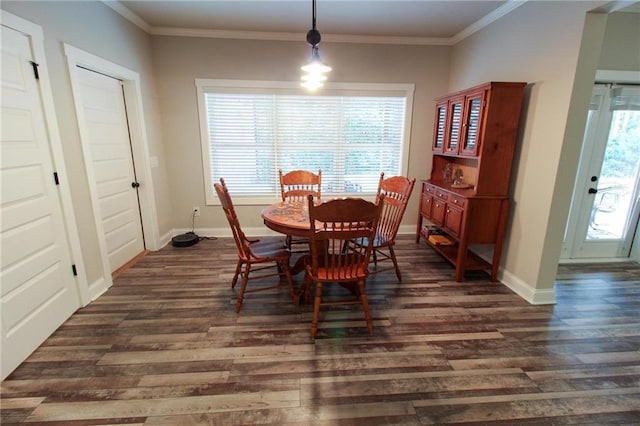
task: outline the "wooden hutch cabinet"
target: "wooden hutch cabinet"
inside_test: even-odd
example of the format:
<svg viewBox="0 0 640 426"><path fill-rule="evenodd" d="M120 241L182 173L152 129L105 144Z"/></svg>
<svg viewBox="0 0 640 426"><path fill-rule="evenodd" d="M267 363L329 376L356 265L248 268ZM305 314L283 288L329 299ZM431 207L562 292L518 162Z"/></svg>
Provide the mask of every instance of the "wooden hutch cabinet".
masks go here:
<svg viewBox="0 0 640 426"><path fill-rule="evenodd" d="M456 267L456 281L463 281L465 270L489 270L492 280L496 282L509 209L508 193L512 163L518 130L525 83L503 82L490 82L469 89L437 98L432 149L432 171L429 179L422 182L416 242L423 240ZM490 264L468 249L470 244L494 244L493 257ZM434 229L448 237L449 243L444 244L428 239Z"/></svg>

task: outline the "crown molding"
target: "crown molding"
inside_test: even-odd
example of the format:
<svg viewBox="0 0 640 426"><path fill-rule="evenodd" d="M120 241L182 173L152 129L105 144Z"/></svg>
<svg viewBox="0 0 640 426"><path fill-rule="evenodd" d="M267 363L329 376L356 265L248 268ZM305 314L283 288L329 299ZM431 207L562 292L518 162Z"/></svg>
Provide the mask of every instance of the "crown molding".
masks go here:
<svg viewBox="0 0 640 426"><path fill-rule="evenodd" d="M134 24L147 33L151 33L152 27L141 18L133 12L118 1L116 0L102 0L103 5L104 4Z"/></svg>
<svg viewBox="0 0 640 426"><path fill-rule="evenodd" d="M269 32L233 31L225 30L195 29L164 27L151 27L149 33L153 35L172 36L213 38L236 39L243 39L281 41L296 41L305 40L305 33ZM322 34L323 42L345 43L382 44L428 45L451 45L450 38L401 37L381 36L351 35L329 34Z"/></svg>
<svg viewBox="0 0 640 426"><path fill-rule="evenodd" d="M482 29L526 3L529 0L509 0L504 4L480 19L451 38L452 45L456 44L469 36Z"/></svg>
<svg viewBox="0 0 640 426"><path fill-rule="evenodd" d="M455 35L448 38L359 35L323 34L323 40L336 43L388 44L407 45L442 45L449 46L454 45L514 10L529 0L508 0L506 3ZM150 25L137 15L116 0L102 0L102 2L146 32L151 35L235 39L267 40L276 41L299 41L305 39L305 34L300 33L243 31L227 30L179 28L169 27L155 27Z"/></svg>
<svg viewBox="0 0 640 426"><path fill-rule="evenodd" d="M194 29L190 28L160 27L152 27L150 31L152 35L172 36L191 37L213 38L236 39L274 40L283 41L299 41L302 36L303 41L305 36L298 33L276 32L239 31L233 30Z"/></svg>

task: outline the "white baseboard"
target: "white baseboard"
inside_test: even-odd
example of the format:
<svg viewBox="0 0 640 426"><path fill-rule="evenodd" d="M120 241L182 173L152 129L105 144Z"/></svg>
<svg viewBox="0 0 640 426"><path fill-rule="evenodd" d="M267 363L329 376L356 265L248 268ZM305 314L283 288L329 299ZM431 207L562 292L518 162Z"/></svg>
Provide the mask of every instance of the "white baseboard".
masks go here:
<svg viewBox="0 0 640 426"><path fill-rule="evenodd" d="M537 305L540 304L555 304L555 291L553 288L549 289L538 290L534 288L520 278L501 267L498 272L498 280L525 300L531 304ZM489 244L481 244L472 246L471 250L485 261L491 263L493 255L493 245Z"/></svg>
<svg viewBox="0 0 640 426"><path fill-rule="evenodd" d="M172 238L179 233L174 230L172 230L160 236L160 248L164 247L165 246L170 243Z"/></svg>
<svg viewBox="0 0 640 426"><path fill-rule="evenodd" d="M416 225L402 225L399 227L398 234L401 235L415 235L416 233Z"/></svg>
<svg viewBox="0 0 640 426"><path fill-rule="evenodd" d="M94 301L95 300L104 293L105 293L112 284L112 282L108 282L102 277L90 284L88 288L89 291L90 301Z"/></svg>
<svg viewBox="0 0 640 426"><path fill-rule="evenodd" d="M556 304L555 291L553 288L539 290L532 287L518 277L507 271L501 268L498 277L500 282L502 283L532 305L551 304Z"/></svg>
<svg viewBox="0 0 640 426"><path fill-rule="evenodd" d="M634 259L628 258L581 258L583 259L577 258L568 259L566 258L562 258L559 260L559 264L577 264L600 263L619 263L624 262L635 261Z"/></svg>

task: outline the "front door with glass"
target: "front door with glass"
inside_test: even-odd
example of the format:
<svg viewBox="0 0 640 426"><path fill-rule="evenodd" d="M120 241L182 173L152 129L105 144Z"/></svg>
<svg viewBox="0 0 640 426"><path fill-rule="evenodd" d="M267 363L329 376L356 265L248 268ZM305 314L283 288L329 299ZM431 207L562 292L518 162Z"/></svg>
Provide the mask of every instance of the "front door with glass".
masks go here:
<svg viewBox="0 0 640 426"><path fill-rule="evenodd" d="M562 258L628 258L635 232L638 227L639 205L638 207L640 160L640 88L635 86L613 85L596 85L593 92L579 169L563 249Z"/></svg>

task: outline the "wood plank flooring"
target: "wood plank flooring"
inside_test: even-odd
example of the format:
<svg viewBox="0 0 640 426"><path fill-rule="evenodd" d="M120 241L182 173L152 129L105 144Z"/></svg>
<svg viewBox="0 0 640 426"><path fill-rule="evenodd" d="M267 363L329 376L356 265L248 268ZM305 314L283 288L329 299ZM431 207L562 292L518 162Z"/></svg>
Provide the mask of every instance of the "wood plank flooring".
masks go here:
<svg viewBox="0 0 640 426"><path fill-rule="evenodd" d="M375 327L373 337L368 335L361 307L353 306L323 310L317 341L310 340L311 305L294 306L285 287L247 295L241 313L235 314L235 291L229 288L237 257L232 239L205 240L189 248L166 247L150 254L119 276L107 293L77 312L1 384L0 407L1 424L80 425L115 424L144 425L242 425L255 424L290 425L565 424L640 424L640 267L636 263L560 266L556 285L557 305L531 306L500 283L489 282L486 273L467 274L467 282L455 283L453 268L426 246L403 236L397 247L404 281L398 284L392 270L378 274L368 280L367 290ZM298 285L303 275L295 276Z"/></svg>

